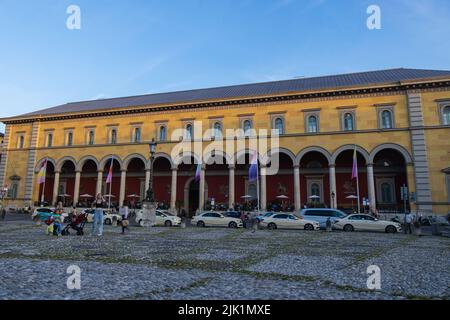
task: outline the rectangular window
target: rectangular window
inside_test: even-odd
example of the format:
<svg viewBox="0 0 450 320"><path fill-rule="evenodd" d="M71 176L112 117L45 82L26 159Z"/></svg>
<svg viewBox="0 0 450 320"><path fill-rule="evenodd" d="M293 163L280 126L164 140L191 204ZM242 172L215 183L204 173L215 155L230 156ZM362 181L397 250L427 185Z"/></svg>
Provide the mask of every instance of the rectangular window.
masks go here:
<svg viewBox="0 0 450 320"><path fill-rule="evenodd" d="M24 134L20 134L18 137L17 144L17 148L19 149L23 149L24 147L24 141L25 137Z"/></svg>
<svg viewBox="0 0 450 320"><path fill-rule="evenodd" d="M340 122L341 130L344 131L355 131L356 129L356 113L354 108L350 109L351 108L347 109L342 109L340 112Z"/></svg>
<svg viewBox="0 0 450 320"><path fill-rule="evenodd" d="M94 130L89 130L88 135L88 144L90 145L94 145L95 141L95 134Z"/></svg>
<svg viewBox="0 0 450 320"><path fill-rule="evenodd" d="M68 146L72 146L73 144L73 132L69 132L68 134L67 143Z"/></svg>
<svg viewBox="0 0 450 320"><path fill-rule="evenodd" d="M53 133L49 133L47 136L47 147L50 148L53 146Z"/></svg>
<svg viewBox="0 0 450 320"><path fill-rule="evenodd" d="M394 110L393 106L379 105L377 108L378 124L378 128L384 130L391 129L395 128L395 123Z"/></svg>
<svg viewBox="0 0 450 320"><path fill-rule="evenodd" d="M276 135L284 135L286 131L285 118L285 117L284 113L280 113L282 112L278 113L271 113L271 127L273 131Z"/></svg>
<svg viewBox="0 0 450 320"><path fill-rule="evenodd" d="M309 111L304 113L304 120L305 132L308 133L316 133L320 132L320 126L319 122L320 118L320 110L317 110L313 111Z"/></svg>
<svg viewBox="0 0 450 320"><path fill-rule="evenodd" d="M133 142L136 143L140 143L141 141L141 129L140 127L136 127L135 129L134 127L133 138Z"/></svg>
<svg viewBox="0 0 450 320"><path fill-rule="evenodd" d="M442 126L443 125L450 125L450 100L442 100L444 101L439 101L438 108L439 106L440 121Z"/></svg>

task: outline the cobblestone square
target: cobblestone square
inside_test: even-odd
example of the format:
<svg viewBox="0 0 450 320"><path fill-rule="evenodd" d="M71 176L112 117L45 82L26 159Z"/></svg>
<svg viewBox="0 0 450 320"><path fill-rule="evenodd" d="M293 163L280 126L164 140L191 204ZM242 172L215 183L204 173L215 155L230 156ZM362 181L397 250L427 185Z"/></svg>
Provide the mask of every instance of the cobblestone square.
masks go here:
<svg viewBox="0 0 450 320"><path fill-rule="evenodd" d="M0 223L0 299L215 299L394 299L450 299L450 239L444 237L393 235L373 233L364 233L281 231L270 232L261 230L255 233L241 229L185 228L141 228L133 227L127 235L120 235L120 228L105 226L105 235L101 238L90 236L49 237L44 234L45 226L34 226L31 221L10 221ZM381 267L381 291L367 290L367 268L370 264ZM81 267L81 290L69 290L66 284L68 276L67 269L71 264Z"/></svg>

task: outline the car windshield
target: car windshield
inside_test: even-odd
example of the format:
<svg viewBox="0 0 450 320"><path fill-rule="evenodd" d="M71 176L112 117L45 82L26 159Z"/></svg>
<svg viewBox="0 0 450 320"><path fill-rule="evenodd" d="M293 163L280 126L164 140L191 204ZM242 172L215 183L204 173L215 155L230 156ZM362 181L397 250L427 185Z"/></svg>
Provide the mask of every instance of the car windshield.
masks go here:
<svg viewBox="0 0 450 320"><path fill-rule="evenodd" d="M269 212L263 215L266 217L270 217L273 213Z"/></svg>

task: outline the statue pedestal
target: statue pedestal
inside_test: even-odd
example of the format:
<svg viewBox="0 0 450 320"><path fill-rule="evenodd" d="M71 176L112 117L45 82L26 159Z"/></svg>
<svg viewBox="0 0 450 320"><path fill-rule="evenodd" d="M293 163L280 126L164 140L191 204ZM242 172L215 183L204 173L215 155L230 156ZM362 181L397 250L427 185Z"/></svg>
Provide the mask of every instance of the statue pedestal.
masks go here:
<svg viewBox="0 0 450 320"><path fill-rule="evenodd" d="M142 227L151 227L155 225L156 223L156 203L150 202L144 202L143 205L143 211L142 218L140 223Z"/></svg>

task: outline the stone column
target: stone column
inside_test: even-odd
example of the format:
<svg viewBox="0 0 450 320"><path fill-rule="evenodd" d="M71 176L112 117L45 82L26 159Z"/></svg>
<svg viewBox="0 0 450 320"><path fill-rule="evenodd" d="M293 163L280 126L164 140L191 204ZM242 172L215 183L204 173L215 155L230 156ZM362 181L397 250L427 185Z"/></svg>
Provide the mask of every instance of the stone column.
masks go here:
<svg viewBox="0 0 450 320"><path fill-rule="evenodd" d="M97 194L102 193L103 174L103 170L98 170L97 175L98 173L97 180L96 191L96 195L93 195L96 197Z"/></svg>
<svg viewBox="0 0 450 320"><path fill-rule="evenodd" d="M73 204L75 207L79 200L80 183L81 175L81 171L76 171L75 176L74 196L73 199Z"/></svg>
<svg viewBox="0 0 450 320"><path fill-rule="evenodd" d="M295 210L297 211L301 210L301 199L300 180L300 167L299 165L295 165L294 168L294 192Z"/></svg>
<svg viewBox="0 0 450 320"><path fill-rule="evenodd" d="M58 199L59 185L60 175L60 171L55 171L54 180L53 192L52 201L52 205L56 205Z"/></svg>
<svg viewBox="0 0 450 320"><path fill-rule="evenodd" d="M147 192L149 187L150 177L151 170L150 169L146 169L145 172L145 187L144 185L145 195Z"/></svg>
<svg viewBox="0 0 450 320"><path fill-rule="evenodd" d="M206 166L202 165L200 177L199 189L199 211L203 211L204 210L205 198L205 167Z"/></svg>
<svg viewBox="0 0 450 320"><path fill-rule="evenodd" d="M261 202L260 207L261 210L266 210L267 205L267 201L266 182L266 170L267 170L265 166L261 166L260 175L261 192L260 199Z"/></svg>
<svg viewBox="0 0 450 320"><path fill-rule="evenodd" d="M122 170L121 173L120 188L119 205L119 206L123 205L125 200L126 182L126 176L127 172L126 170Z"/></svg>
<svg viewBox="0 0 450 320"><path fill-rule="evenodd" d="M331 164L329 167L329 174L330 186L330 190L331 208L337 208L337 196L336 181L336 177L335 164ZM334 199L332 195L332 194L334 193Z"/></svg>
<svg viewBox="0 0 450 320"><path fill-rule="evenodd" d="M370 208L372 211L376 210L376 201L375 184L374 177L373 164L368 164L367 167L367 171L368 191L368 196L370 204Z"/></svg>
<svg viewBox="0 0 450 320"><path fill-rule="evenodd" d="M229 168L229 208L231 208L234 206L235 202L235 167L234 165L230 165Z"/></svg>
<svg viewBox="0 0 450 320"><path fill-rule="evenodd" d="M179 170L175 167L176 168L172 168L172 172L171 189L171 197L170 208L171 212L176 213L176 208L177 190L177 170Z"/></svg>

